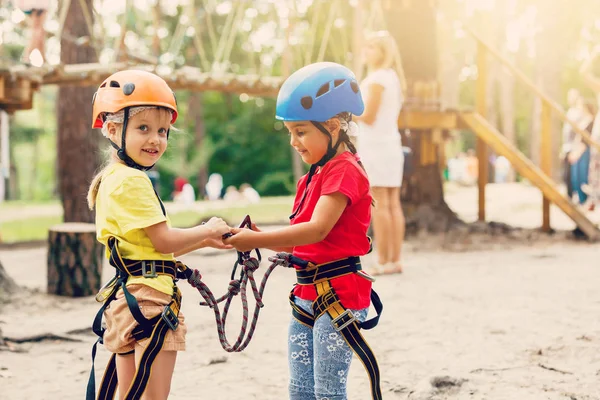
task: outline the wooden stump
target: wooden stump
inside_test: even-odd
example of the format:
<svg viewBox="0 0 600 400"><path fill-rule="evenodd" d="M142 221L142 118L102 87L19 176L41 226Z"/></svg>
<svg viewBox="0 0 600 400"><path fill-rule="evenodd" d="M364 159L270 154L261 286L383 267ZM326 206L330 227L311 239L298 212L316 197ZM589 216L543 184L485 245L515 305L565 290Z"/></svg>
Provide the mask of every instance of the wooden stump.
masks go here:
<svg viewBox="0 0 600 400"><path fill-rule="evenodd" d="M14 281L6 272L0 260L0 309L1 307L1 303L8 299L9 296L16 291L18 287Z"/></svg>
<svg viewBox="0 0 600 400"><path fill-rule="evenodd" d="M95 295L101 286L101 278L102 262L104 254L104 246L96 240L96 233L94 224L82 223L64 223L50 228L48 240L48 280L47 293L52 294L75 297Z"/></svg>

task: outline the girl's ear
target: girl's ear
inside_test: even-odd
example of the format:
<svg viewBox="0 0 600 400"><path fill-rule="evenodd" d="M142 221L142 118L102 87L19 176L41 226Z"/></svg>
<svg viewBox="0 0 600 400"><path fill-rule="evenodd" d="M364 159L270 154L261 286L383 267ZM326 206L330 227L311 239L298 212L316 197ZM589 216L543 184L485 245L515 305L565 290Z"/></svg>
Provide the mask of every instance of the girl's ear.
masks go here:
<svg viewBox="0 0 600 400"><path fill-rule="evenodd" d="M341 124L338 118L333 118L327 121L327 127L332 136L339 134L339 131L341 127Z"/></svg>
<svg viewBox="0 0 600 400"><path fill-rule="evenodd" d="M110 138L113 142L114 141L117 139L118 133L119 132L117 124L111 121L110 120L107 124L107 129L109 140Z"/></svg>

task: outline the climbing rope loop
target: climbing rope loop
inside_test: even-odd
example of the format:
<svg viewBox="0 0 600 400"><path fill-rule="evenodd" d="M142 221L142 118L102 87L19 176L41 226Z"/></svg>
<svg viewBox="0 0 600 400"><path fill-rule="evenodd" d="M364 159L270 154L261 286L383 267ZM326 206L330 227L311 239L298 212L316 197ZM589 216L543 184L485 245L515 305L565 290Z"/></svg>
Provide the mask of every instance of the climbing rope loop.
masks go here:
<svg viewBox="0 0 600 400"><path fill-rule="evenodd" d="M267 281L273 270L280 265L289 267L291 263L284 261L290 256L286 253L279 253L275 256L268 259L273 262L265 272L259 287L253 274L260 267L261 257L259 250L255 249L255 256L252 255L252 251L244 252L238 252L238 257L232 269L231 279L226 293L217 299L211 290L202 280L202 276L198 270L194 270L188 279L189 283L198 290L204 301L198 303L202 306L210 307L214 312L219 340L223 349L228 352L242 352L249 344L255 331L260 312L264 305L262 300ZM240 331L236 340L232 345L226 335L226 321L232 301L240 293L243 314ZM250 283L255 303L251 321L249 319L249 308L247 290ZM246 216L239 228L251 228L250 216ZM222 313L219 305L224 302ZM239 266L239 277L235 278Z"/></svg>

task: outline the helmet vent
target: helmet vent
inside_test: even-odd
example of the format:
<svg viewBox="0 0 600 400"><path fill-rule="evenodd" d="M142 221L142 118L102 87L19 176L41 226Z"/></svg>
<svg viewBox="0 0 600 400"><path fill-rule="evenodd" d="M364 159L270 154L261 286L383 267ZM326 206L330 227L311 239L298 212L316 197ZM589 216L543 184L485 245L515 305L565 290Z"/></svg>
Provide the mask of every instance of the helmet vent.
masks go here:
<svg viewBox="0 0 600 400"><path fill-rule="evenodd" d="M116 88L120 88L120 84L116 81L111 81L109 86L112 87Z"/></svg>
<svg viewBox="0 0 600 400"><path fill-rule="evenodd" d="M315 97L317 98L329 92L330 88L330 83L326 83L320 87Z"/></svg>
<svg viewBox="0 0 600 400"><path fill-rule="evenodd" d="M352 89L355 92L353 93L358 93L359 91L359 87L357 82L353 80L350 84Z"/></svg>
<svg viewBox="0 0 600 400"><path fill-rule="evenodd" d="M102 83L100 87L101 88L107 87L106 86L107 82L106 81Z"/></svg>
<svg viewBox="0 0 600 400"><path fill-rule="evenodd" d="M341 85L347 80L343 79L336 79L338 80L334 80L334 87L336 88Z"/></svg>
<svg viewBox="0 0 600 400"><path fill-rule="evenodd" d="M307 110L311 108L313 104L313 99L309 96L306 96L302 97L300 102L304 109L308 109Z"/></svg>

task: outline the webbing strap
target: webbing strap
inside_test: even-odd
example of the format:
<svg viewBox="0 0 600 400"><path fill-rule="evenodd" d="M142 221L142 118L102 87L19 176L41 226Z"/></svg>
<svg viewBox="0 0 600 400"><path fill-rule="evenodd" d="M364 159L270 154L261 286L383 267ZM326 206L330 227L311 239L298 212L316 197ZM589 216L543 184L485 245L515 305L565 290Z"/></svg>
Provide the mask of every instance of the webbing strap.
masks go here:
<svg viewBox="0 0 600 400"><path fill-rule="evenodd" d="M328 263L316 265L309 263L307 268L296 270L297 282L301 285L310 285L318 283L322 281L355 273L362 270L360 258L358 257L349 257L344 259Z"/></svg>
<svg viewBox="0 0 600 400"><path fill-rule="evenodd" d="M369 376L372 400L382 400L380 385L380 372L375 355L360 332L360 328L371 329L377 325L383 308L381 300L375 291L371 290L371 301L376 311L377 315L369 320L362 323L356 319L352 312L343 306L327 279L314 285L319 297L312 303L313 314L308 313L295 304L292 290L289 298L293 316L297 321L312 328L316 319L326 313L330 316L335 330L339 332L363 364Z"/></svg>
<svg viewBox="0 0 600 400"><path fill-rule="evenodd" d="M107 242L110 252L110 256L109 260L110 264L123 274L130 276L142 276L152 278L158 275L170 275L173 279L182 278L188 278L191 272L183 263L171 260L133 260L122 258L118 249L117 240L115 237L110 237Z"/></svg>
<svg viewBox="0 0 600 400"><path fill-rule="evenodd" d="M100 385L100 390L97 397L98 400L113 400L115 396L116 390L118 383L118 378L116 366L116 354L113 354L110 358Z"/></svg>
<svg viewBox="0 0 600 400"><path fill-rule="evenodd" d="M148 344L143 353L136 370L136 374L124 400L139 400L144 392L151 374L152 366L153 363L163 346L166 335L169 330L169 327L164 319L160 319L154 328Z"/></svg>
<svg viewBox="0 0 600 400"><path fill-rule="evenodd" d="M102 319L104 311L115 298L119 288L123 290L124 296L130 312L138 324L131 334L137 341L150 337L149 343L143 353L134 378L128 392L126 400L140 399L145 389L150 375L152 363L162 348L166 334L170 329L175 330L179 325L178 317L181 304L181 292L176 285L173 289L173 298L169 305L165 306L162 313L150 319L146 318L142 313L136 298L130 293L126 286L127 280L130 275L127 267L138 265L140 261L128 260L121 258L115 239L111 238L109 245L111 252L111 264L117 268L117 274L115 283L110 293L97 313L92 326L93 330L99 337L92 349L92 366L86 392L86 400L95 400L95 370L94 366L97 346L102 340L105 330L102 326ZM116 357L114 353L106 368L100 387L97 399L102 400L110 400L114 398L118 381L116 371ZM179 262L173 262L181 274L191 274L191 270Z"/></svg>
<svg viewBox="0 0 600 400"><path fill-rule="evenodd" d="M360 332L360 328L350 310L345 309L338 300L325 310L332 319L332 324L359 358L363 364L369 376L370 382L371 392L373 400L382 400L382 395L380 385L380 373L377 361L373 352ZM328 280L314 285L320 298L329 294L328 293L333 292L333 297L338 298ZM314 318L319 318L316 314Z"/></svg>
<svg viewBox="0 0 600 400"><path fill-rule="evenodd" d="M293 289L289 297L289 301L292 308L292 313L295 319L299 322L311 328L314 326L314 320L313 316L305 311L297 305L295 304L294 299Z"/></svg>

